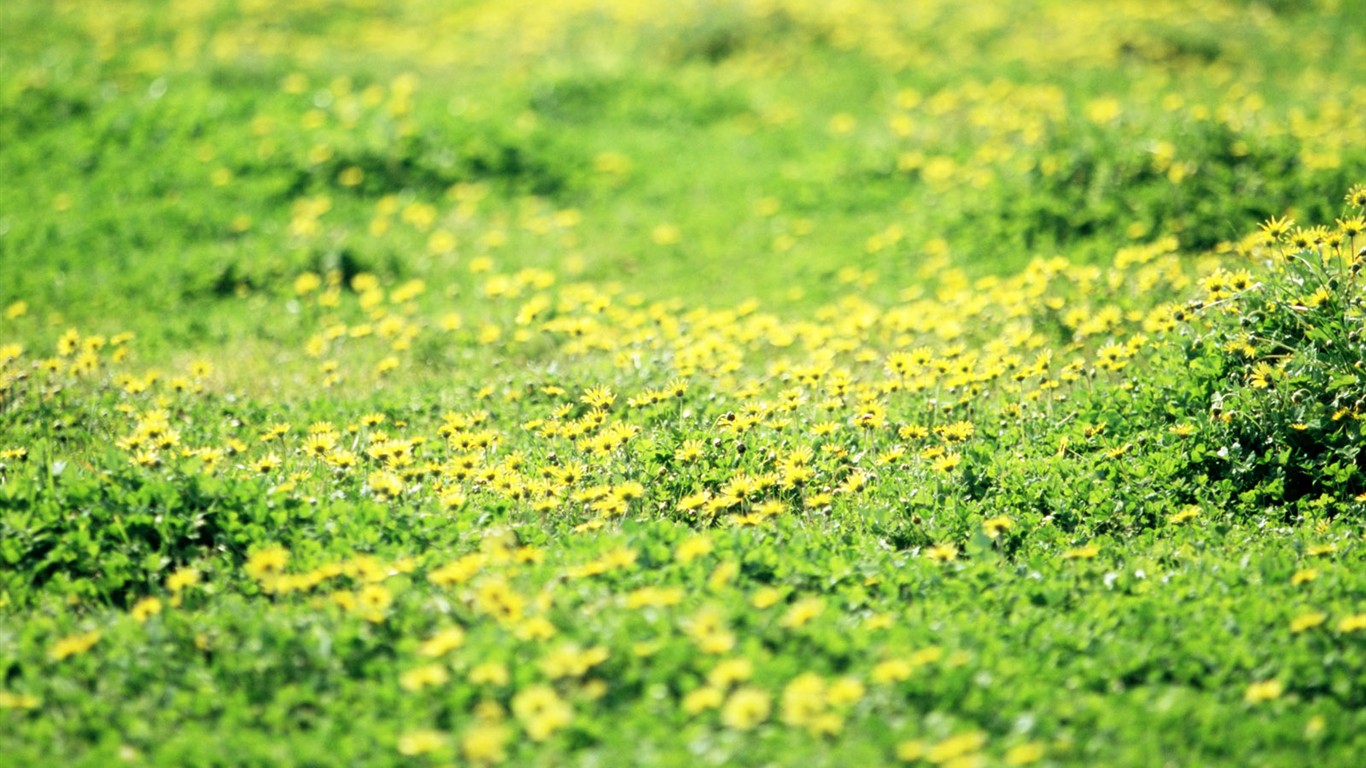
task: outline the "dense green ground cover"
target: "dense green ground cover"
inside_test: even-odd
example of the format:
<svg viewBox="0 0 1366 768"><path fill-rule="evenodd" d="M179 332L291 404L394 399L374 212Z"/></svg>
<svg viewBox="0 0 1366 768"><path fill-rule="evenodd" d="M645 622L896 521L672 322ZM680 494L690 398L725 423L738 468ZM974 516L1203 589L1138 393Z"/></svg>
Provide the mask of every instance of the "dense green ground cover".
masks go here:
<svg viewBox="0 0 1366 768"><path fill-rule="evenodd" d="M19 764L476 765L1348 765L1366 753L1366 475L1361 443L1366 102L1361 3L765 2L425 2L20 2L0 6L0 179L0 753Z"/></svg>

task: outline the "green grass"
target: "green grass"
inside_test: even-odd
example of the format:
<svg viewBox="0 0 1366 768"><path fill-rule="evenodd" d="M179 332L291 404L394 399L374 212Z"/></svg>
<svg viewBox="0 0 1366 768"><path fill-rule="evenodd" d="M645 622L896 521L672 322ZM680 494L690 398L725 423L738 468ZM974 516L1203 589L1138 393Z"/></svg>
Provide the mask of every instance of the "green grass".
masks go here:
<svg viewBox="0 0 1366 768"><path fill-rule="evenodd" d="M1361 341L1366 109L1359 3L936 3L688 2L640 11L635 3L291 3L6 3L0 21L13 38L0 55L0 581L0 752L21 764L275 765L622 764L665 765L1356 765L1366 704Z"/></svg>

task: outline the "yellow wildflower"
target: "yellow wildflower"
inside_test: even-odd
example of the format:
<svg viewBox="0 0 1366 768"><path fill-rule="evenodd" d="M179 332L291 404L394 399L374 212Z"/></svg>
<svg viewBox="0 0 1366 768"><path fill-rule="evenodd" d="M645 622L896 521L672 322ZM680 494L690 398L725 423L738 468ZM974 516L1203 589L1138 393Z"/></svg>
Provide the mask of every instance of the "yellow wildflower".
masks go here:
<svg viewBox="0 0 1366 768"><path fill-rule="evenodd" d="M417 729L408 731L400 736L397 743L397 748L400 754L407 756L417 756L431 753L444 748L447 744L447 738L444 733L429 729Z"/></svg>
<svg viewBox="0 0 1366 768"><path fill-rule="evenodd" d="M1327 618L1326 614L1322 612L1314 611L1299 615L1290 621L1290 629L1292 633L1299 634L1324 624Z"/></svg>
<svg viewBox="0 0 1366 768"><path fill-rule="evenodd" d="M156 597L147 597L140 600L133 605L130 610L130 614L137 622L144 622L153 615L159 614L162 610L162 601Z"/></svg>
<svg viewBox="0 0 1366 768"><path fill-rule="evenodd" d="M425 688L444 684L449 680L449 676L444 666L433 664L420 666L406 671L399 677L400 686L409 691L417 691Z"/></svg>
<svg viewBox="0 0 1366 768"><path fill-rule="evenodd" d="M737 730L751 730L765 721L771 712L771 698L767 691L754 687L747 686L738 689L732 693L723 706L721 713L722 723L728 727Z"/></svg>
<svg viewBox="0 0 1366 768"><path fill-rule="evenodd" d="M1245 692L1244 699L1247 703L1254 704L1274 700L1280 697L1285 689L1283 683L1276 679L1272 679L1264 681L1256 682L1249 685Z"/></svg>
<svg viewBox="0 0 1366 768"><path fill-rule="evenodd" d="M465 637L465 631L460 626L452 626L440 630L420 645L418 649L419 655L430 657L440 657L458 648L463 644Z"/></svg>
<svg viewBox="0 0 1366 768"><path fill-rule="evenodd" d="M507 744L511 737L511 730L499 722L481 718L463 733L460 739L460 750L465 759L477 765L489 765L502 762L507 759Z"/></svg>
<svg viewBox="0 0 1366 768"><path fill-rule="evenodd" d="M525 689L517 694L512 701L512 709L514 714L521 723L529 738L535 741L545 741L557 731L572 723L574 713L572 707L566 702L550 687L545 685L537 685Z"/></svg>
<svg viewBox="0 0 1366 768"><path fill-rule="evenodd" d="M84 653L94 646L99 640L101 635L97 629L89 632L73 634L62 638L53 645L49 652L51 658L58 661Z"/></svg>

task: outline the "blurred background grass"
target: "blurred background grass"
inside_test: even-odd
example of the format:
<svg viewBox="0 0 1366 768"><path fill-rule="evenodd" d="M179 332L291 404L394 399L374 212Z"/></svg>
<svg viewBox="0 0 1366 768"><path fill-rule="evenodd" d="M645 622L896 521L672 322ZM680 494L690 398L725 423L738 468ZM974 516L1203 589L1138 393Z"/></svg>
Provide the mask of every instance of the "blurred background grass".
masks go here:
<svg viewBox="0 0 1366 768"><path fill-rule="evenodd" d="M572 0L524 5L494 2L48 2L14 1L0 9L8 43L0 50L0 165L7 199L0 213L0 302L28 301L33 322L59 333L69 324L106 331L132 330L167 350L271 340L263 314L301 271L334 269L427 280L436 300L459 306L471 265L548 267L566 276L616 281L649 297L683 297L693 304L732 304L754 297L773 307L808 308L852 289L887 302L951 265L975 275L1009 272L1039 254L1083 261L1109 257L1117 247L1174 234L1191 253L1214 249L1270 214L1332 220L1320 190L1347 188L1366 166L1366 88L1361 2L924 2L768 0L649 3Z"/></svg>

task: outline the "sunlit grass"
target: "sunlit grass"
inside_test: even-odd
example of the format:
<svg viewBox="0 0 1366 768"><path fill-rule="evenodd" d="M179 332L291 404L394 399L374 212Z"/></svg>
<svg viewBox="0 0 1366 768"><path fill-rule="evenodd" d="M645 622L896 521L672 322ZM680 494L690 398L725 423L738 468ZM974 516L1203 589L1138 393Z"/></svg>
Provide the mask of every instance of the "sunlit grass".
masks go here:
<svg viewBox="0 0 1366 768"><path fill-rule="evenodd" d="M0 52L0 165L13 201L0 216L0 752L21 764L641 764L934 765L1350 764L1362 749L1362 407L1363 90L1353 3L1303 9L1224 4L778 2L629 3L197 3L7 4L0 21L24 32Z"/></svg>

